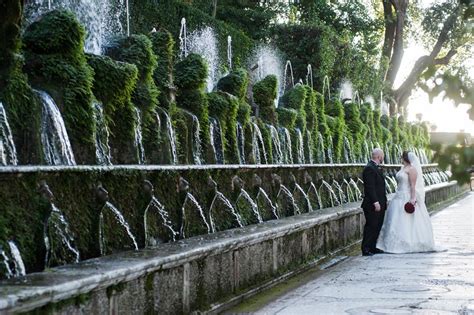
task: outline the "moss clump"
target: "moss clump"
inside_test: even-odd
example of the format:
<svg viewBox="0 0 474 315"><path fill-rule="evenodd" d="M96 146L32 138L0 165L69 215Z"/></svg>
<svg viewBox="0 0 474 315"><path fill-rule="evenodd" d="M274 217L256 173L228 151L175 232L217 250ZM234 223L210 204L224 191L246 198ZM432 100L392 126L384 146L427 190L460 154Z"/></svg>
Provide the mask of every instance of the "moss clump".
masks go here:
<svg viewBox="0 0 474 315"><path fill-rule="evenodd" d="M18 0L3 1L0 5L0 101L4 106L12 131L19 164L42 164L42 158L40 136L41 112L41 107L35 96L35 94L29 85L26 75L22 72L23 60L18 53L21 44L20 37L20 27L22 11L22 2Z"/></svg>
<svg viewBox="0 0 474 315"><path fill-rule="evenodd" d="M169 109L170 106L173 100L173 93L172 89L173 81L174 47L174 40L172 34L168 31L164 29L161 29L156 32L151 33L148 35L153 45L153 51L157 58L157 64L153 76L154 81L157 87L160 92L159 97L159 104L163 107Z"/></svg>
<svg viewBox="0 0 474 315"><path fill-rule="evenodd" d="M254 101L257 105L259 110L259 116L264 122L276 125L277 119L274 101L277 96L277 90L278 84L277 77L273 75L269 75L262 80L256 83L253 88L253 97Z"/></svg>
<svg viewBox="0 0 474 315"><path fill-rule="evenodd" d="M97 99L103 104L107 125L110 131L110 137L109 139L112 151L112 162L115 164L134 164L138 163L138 159L137 150L134 145L135 137L136 119L135 110L131 100L132 94L135 88L138 77L138 70L136 66L132 64L116 61L107 56L87 55L88 64L94 69L94 77L93 92Z"/></svg>
<svg viewBox="0 0 474 315"><path fill-rule="evenodd" d="M208 70L206 62L200 55L194 54L190 54L175 65L175 83L177 87L177 94L176 99L178 107L186 110L198 117L200 124L200 137L204 155L211 162L213 158L212 148L210 148L209 127L208 102L205 92L206 81L208 74ZM187 150L187 148L192 148L191 138L182 134L181 128L185 127L188 131L192 129L192 125L186 122L186 118L182 115L178 117L173 118L176 122L178 136L178 140L180 144L179 154L182 161L193 161L192 151Z"/></svg>
<svg viewBox="0 0 474 315"><path fill-rule="evenodd" d="M23 37L26 61L25 69L28 74L33 86L45 90L51 94L57 103L62 113L75 156L77 162L83 164L95 164L95 142L94 138L95 124L92 102L93 96L92 91L93 71L88 65L83 51L85 31L73 14L69 11L55 10L45 14L38 20L32 23L26 30Z"/></svg>
<svg viewBox="0 0 474 315"><path fill-rule="evenodd" d="M178 89L185 90L200 90L204 89L206 85L206 81L208 74L208 69L207 65L205 61L200 55L196 54L190 54L185 58L177 63L175 66L175 83Z"/></svg>
<svg viewBox="0 0 474 315"><path fill-rule="evenodd" d="M382 135L382 131L381 126L382 128L381 119L381 113L379 108L375 108L373 112L373 116L374 136L374 142L379 144L381 146L383 142Z"/></svg>
<svg viewBox="0 0 474 315"><path fill-rule="evenodd" d="M309 145L305 146L305 154L308 158L308 161L315 162L315 157L317 157L317 148L316 144L318 137L318 124L316 98L317 98L316 93L309 85L305 85L306 93L306 97L304 109L306 114L306 126L307 132L305 135L305 143L309 143ZM312 161L309 160L309 157L311 157Z"/></svg>
<svg viewBox="0 0 474 315"><path fill-rule="evenodd" d="M226 76L220 79L217 85L217 89L231 94L235 96L240 99L244 99L245 98L249 81L248 74L246 70L241 68L238 68Z"/></svg>
<svg viewBox="0 0 474 315"><path fill-rule="evenodd" d="M364 126L362 121L360 115L359 105L351 102L345 105L345 121L349 132L352 136L353 149L356 159L361 162L365 161L366 157L362 155L362 149L364 138Z"/></svg>
<svg viewBox="0 0 474 315"><path fill-rule="evenodd" d="M296 122L298 116L298 112L292 108L278 107L276 110L278 114L278 121L279 125L288 129L289 130L291 130L295 128Z"/></svg>
<svg viewBox="0 0 474 315"><path fill-rule="evenodd" d="M233 95L223 92L214 92L208 94L209 108L209 116L219 119L222 135L224 152L225 162L229 164L238 164L239 160L237 144L237 116L239 108L239 100Z"/></svg>
<svg viewBox="0 0 474 315"><path fill-rule="evenodd" d="M160 149L158 145L159 134L156 109L158 102L159 92L153 80L152 76L157 64L157 60L153 51L153 47L152 43L148 37L144 35L131 35L133 36L119 38L106 49L105 54L116 60L133 64L138 68L138 81L132 95L132 102L140 111L142 123L143 142L146 154L146 161L149 163L156 163L159 161Z"/></svg>
<svg viewBox="0 0 474 315"><path fill-rule="evenodd" d="M344 108L342 104L339 100L333 100L330 104L327 109L327 114L332 117L330 127L331 127L333 142L333 151L334 157L336 162L342 162L343 160L344 139L347 135L346 136L346 131L347 127L344 120L345 116L344 112Z"/></svg>
<svg viewBox="0 0 474 315"><path fill-rule="evenodd" d="M322 152L320 148L325 148L324 152L327 151L330 138L331 138L331 131L328 124L327 120L327 116L326 114L324 97L321 93L317 92L315 94L315 101L317 122L318 130L321 135L322 136L315 139L315 145L318 149L316 153L317 161L320 163L329 162L327 155ZM322 139L324 143L322 144L319 142L322 137Z"/></svg>

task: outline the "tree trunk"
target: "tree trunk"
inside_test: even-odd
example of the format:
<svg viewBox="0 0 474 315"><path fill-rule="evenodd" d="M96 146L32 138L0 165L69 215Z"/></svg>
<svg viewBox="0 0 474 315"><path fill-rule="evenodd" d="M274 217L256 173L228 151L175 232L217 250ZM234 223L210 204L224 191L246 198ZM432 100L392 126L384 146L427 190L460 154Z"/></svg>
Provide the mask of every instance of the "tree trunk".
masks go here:
<svg viewBox="0 0 474 315"><path fill-rule="evenodd" d="M407 106L407 102L420 77L427 68L431 66L444 65L448 64L450 60L456 53L456 49L451 49L443 58L438 58L439 53L448 40L449 38L449 31L452 30L457 19L460 15L460 7L458 7L446 20L438 37L437 41L430 54L430 55L423 56L418 59L406 80L401 85L398 89L394 91L394 97L398 104L399 108Z"/></svg>
<svg viewBox="0 0 474 315"><path fill-rule="evenodd" d="M390 0L383 0L384 15L385 31L384 36L384 40L382 54L380 62L380 67L381 79L385 81L389 62L392 54L396 27L395 20L393 13L393 8Z"/></svg>
<svg viewBox="0 0 474 315"><path fill-rule="evenodd" d="M392 55L390 59L390 64L385 80L389 87L393 87L394 82L402 61L404 52L404 30L406 14L408 4L408 0L390 0L396 12L396 16L395 35L393 46L393 50Z"/></svg>

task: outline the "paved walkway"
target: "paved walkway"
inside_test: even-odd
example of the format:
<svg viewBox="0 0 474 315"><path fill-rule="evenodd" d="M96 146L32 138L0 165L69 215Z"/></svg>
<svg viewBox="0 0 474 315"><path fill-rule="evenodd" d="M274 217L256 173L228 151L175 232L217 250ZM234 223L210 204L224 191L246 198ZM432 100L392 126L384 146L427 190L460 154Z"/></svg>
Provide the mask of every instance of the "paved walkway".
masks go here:
<svg viewBox="0 0 474 315"><path fill-rule="evenodd" d="M432 314L474 314L474 193L432 217L436 243L447 251L427 254L406 254L402 255L384 254L371 257L352 257L345 261L314 276L298 287L280 296L258 310L254 310L237 307L234 312L255 312L261 314Z"/></svg>

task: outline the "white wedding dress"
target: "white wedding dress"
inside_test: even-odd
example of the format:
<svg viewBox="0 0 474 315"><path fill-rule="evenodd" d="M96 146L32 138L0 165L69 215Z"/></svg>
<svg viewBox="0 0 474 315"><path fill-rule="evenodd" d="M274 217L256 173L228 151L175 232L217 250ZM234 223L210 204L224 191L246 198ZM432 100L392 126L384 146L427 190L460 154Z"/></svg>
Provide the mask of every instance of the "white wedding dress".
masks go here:
<svg viewBox="0 0 474 315"><path fill-rule="evenodd" d="M421 170L421 165L416 165L417 159L410 151L409 158L411 163L417 171L416 197L415 212L411 214L407 213L404 209L404 205L410 200L410 185L408 173L402 168L396 175L398 187L395 196L390 202L386 212L384 221L377 243L376 247L388 253L404 253L427 252L436 251L435 246L432 227L431 220L424 201L424 188Z"/></svg>

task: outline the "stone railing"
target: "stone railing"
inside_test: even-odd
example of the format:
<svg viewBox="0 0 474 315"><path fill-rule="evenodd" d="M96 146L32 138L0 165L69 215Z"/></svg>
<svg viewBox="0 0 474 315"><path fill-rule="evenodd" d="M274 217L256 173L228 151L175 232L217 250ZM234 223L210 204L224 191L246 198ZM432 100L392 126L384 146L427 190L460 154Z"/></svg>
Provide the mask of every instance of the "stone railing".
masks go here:
<svg viewBox="0 0 474 315"><path fill-rule="evenodd" d="M42 273L34 273L21 278L0 282L0 312L46 311L53 310L59 313L73 313L77 311L94 314L105 313L187 313L197 310L206 311L211 310L216 311L253 293L303 268L317 264L321 260L349 246L357 244L361 237L364 218L358 203L349 203L339 207L328 208L317 211L206 235L198 236L137 251L129 251L89 260L73 265L54 268ZM427 203L429 208L438 207L462 195L466 191L455 182L433 185L427 189Z"/></svg>

